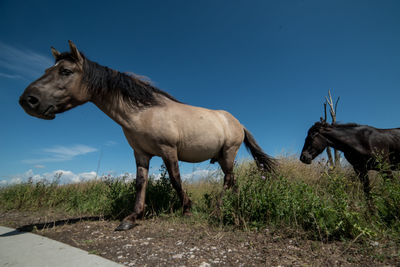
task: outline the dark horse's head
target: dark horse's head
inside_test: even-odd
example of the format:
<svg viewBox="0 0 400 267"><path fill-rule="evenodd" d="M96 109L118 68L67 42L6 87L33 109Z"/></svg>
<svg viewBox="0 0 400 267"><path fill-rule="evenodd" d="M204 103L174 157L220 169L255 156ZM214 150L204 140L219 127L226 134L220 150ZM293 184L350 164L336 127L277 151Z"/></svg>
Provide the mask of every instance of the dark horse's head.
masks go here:
<svg viewBox="0 0 400 267"><path fill-rule="evenodd" d="M321 133L322 130L329 126L329 124L323 121L319 121L321 122L317 122L308 130L308 134L305 140L305 143L301 154L300 159L303 163L310 164L311 164L312 160L325 150L324 149L328 146L328 142L327 140Z"/></svg>
<svg viewBox="0 0 400 267"><path fill-rule="evenodd" d="M56 61L55 65L47 69L44 75L29 85L21 96L19 102L20 104L27 113L38 118L51 120L55 118L55 114L63 112L83 103L89 101L90 97L86 89L84 91L83 72L84 58L73 43L69 41L70 53L61 53L52 47L52 53Z"/></svg>

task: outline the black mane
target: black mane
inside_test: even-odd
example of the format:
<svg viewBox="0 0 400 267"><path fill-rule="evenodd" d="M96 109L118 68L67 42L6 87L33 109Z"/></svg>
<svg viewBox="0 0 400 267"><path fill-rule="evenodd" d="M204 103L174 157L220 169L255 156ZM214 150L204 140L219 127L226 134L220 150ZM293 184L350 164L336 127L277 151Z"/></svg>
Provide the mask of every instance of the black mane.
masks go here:
<svg viewBox="0 0 400 267"><path fill-rule="evenodd" d="M88 88L89 92L99 97L116 96L121 96L129 103L135 106L153 106L159 104L155 95L158 94L166 97L176 102L180 102L167 93L155 87L149 83L131 75L125 74L98 64L89 60L81 53L84 60L83 68L84 72L84 76L83 79ZM57 58L56 62L64 59L72 62L76 62L76 60L71 53L66 52L59 55Z"/></svg>
<svg viewBox="0 0 400 267"><path fill-rule="evenodd" d="M362 125L360 125L356 123L346 123L344 124L336 123L332 125L337 128L349 128L361 126Z"/></svg>
<svg viewBox="0 0 400 267"><path fill-rule="evenodd" d="M308 135L312 135L314 133L319 132L320 129L324 127L329 127L327 126L331 125L325 122L321 122L320 121L316 122L312 127L310 127L308 131Z"/></svg>
<svg viewBox="0 0 400 267"><path fill-rule="evenodd" d="M346 124L336 123L332 124L322 121L317 121L309 130L309 132L313 132L318 131L322 128L351 128L360 126L362 126L356 123L344 123Z"/></svg>

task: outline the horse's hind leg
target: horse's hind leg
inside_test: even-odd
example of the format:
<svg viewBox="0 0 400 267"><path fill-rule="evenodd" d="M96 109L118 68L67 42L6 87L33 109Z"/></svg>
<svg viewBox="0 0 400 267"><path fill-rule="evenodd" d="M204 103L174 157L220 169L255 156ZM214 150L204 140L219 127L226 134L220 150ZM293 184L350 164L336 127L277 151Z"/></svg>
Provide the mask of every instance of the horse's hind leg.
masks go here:
<svg viewBox="0 0 400 267"><path fill-rule="evenodd" d="M191 203L191 201L184 190L183 190L180 173L179 169L178 158L176 150L171 149L162 157L170 177L170 180L174 188L177 192L182 204L183 208L183 214L186 215L190 215Z"/></svg>
<svg viewBox="0 0 400 267"><path fill-rule="evenodd" d="M238 146L233 146L227 149L223 149L221 156L218 160L219 163L223 172L224 172L224 190L229 189L235 186L235 182L236 183L233 171L234 167L234 162L237 152L239 148Z"/></svg>
<svg viewBox="0 0 400 267"><path fill-rule="evenodd" d="M124 218L120 225L114 230L119 231L129 230L134 227L136 219L142 218L144 214L145 202L145 197L146 189L148 181L148 175L149 163L151 158L147 155L138 153L135 150L135 157L137 169L136 186L136 197L135 201L134 212L128 216Z"/></svg>

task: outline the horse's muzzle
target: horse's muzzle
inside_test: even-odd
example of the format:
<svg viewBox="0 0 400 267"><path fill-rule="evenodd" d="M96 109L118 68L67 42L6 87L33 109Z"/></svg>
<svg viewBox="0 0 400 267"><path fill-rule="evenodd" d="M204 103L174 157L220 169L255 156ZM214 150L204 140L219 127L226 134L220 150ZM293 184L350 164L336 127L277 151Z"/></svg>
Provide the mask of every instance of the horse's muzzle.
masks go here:
<svg viewBox="0 0 400 267"><path fill-rule="evenodd" d="M27 95L23 94L19 99L19 103L25 111L27 113L32 116L44 119L50 120L55 118L54 110L55 110L54 106L52 105L46 105L46 107L43 106L45 105L41 105L40 100L37 96L33 95Z"/></svg>
<svg viewBox="0 0 400 267"><path fill-rule="evenodd" d="M310 156L306 155L303 153L302 155L301 153L300 160L300 161L306 164L311 164L312 160L312 158Z"/></svg>

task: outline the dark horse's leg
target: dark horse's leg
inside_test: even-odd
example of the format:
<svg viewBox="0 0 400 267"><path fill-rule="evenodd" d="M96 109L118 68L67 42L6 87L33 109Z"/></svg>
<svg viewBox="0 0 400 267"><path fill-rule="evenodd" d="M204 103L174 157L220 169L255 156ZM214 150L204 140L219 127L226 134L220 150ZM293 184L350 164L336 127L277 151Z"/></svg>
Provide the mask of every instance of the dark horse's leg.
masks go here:
<svg viewBox="0 0 400 267"><path fill-rule="evenodd" d="M191 201L182 187L181 178L179 169L178 158L177 153L175 149L167 149L162 158L169 174L170 180L174 188L177 192L182 204L183 208L183 214L186 215L190 215L191 203Z"/></svg>
<svg viewBox="0 0 400 267"><path fill-rule="evenodd" d="M370 183L368 175L368 170L364 169L358 169L354 168L355 171L361 182L363 186L363 190L366 198L369 209L372 210L372 201L370 193Z"/></svg>
<svg viewBox="0 0 400 267"><path fill-rule="evenodd" d="M136 186L136 197L135 201L134 212L128 216L124 218L120 225L114 230L119 231L128 230L134 227L136 219L142 218L144 214L145 201L145 197L146 189L148 181L148 174L149 164L151 157L147 155L135 152L135 157L137 169Z"/></svg>

